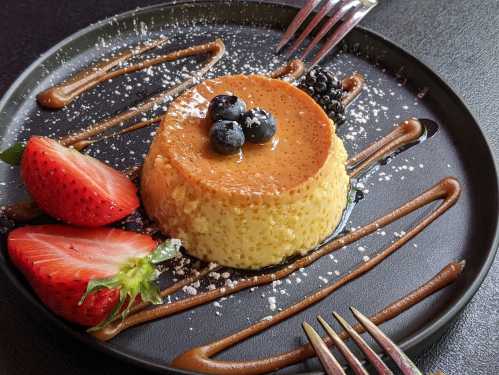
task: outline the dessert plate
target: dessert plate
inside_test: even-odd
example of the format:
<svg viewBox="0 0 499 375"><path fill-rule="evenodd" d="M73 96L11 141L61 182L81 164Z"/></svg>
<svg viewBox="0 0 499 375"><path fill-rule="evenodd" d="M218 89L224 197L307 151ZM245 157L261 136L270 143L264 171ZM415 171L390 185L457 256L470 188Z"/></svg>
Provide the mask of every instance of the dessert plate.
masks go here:
<svg viewBox="0 0 499 375"><path fill-rule="evenodd" d="M329 56L321 65L329 67L340 77L358 71L366 77L366 87L361 95L348 109L347 122L337 129L351 156L393 129L393 125L409 117L431 118L440 124L439 131L427 141L405 150L386 164L378 166L364 183L365 198L356 205L347 227L363 225L406 202L447 176L455 176L463 188L458 203L414 239L372 271L300 314L223 353L220 358L233 360L263 357L291 350L306 341L299 324L304 320L312 321L318 313L327 314L333 310L347 316L347 306L352 305L369 314L403 296L432 277L452 260L466 259L466 268L458 281L384 325L382 329L405 350L416 352L438 337L476 292L491 265L498 244L497 229L498 196L496 167L489 148L475 120L457 95L430 69L389 41L367 29L355 28L337 54ZM202 60L197 58L166 64L112 80L84 94L66 108L59 111L44 110L36 105L36 94L113 51L164 35L169 40L164 49L170 51L222 37L228 50L225 56L207 76L231 73L266 73L284 63L283 55L274 55L273 48L298 9L278 2L216 1L177 1L172 4L159 5L125 13L90 26L60 42L31 65L12 86L0 102L2 149L16 141L26 139L29 134L62 135L121 111L148 96L179 81ZM0 259L1 268L31 303L34 312L40 314L86 344L150 369L176 371L169 366L170 361L186 350L225 336L273 314L339 277L364 258L384 247L432 209L430 205L348 247L322 259L283 282L237 293L227 299L127 330L108 342L99 342L79 328L56 317L41 304L22 277L9 261L3 240ZM150 128L91 146L89 153L120 168L140 163L152 137ZM13 203L24 196L16 168L0 165L1 204ZM318 368L318 362L312 360L287 368L283 372L303 371ZM230 270L228 278L237 278L241 273ZM173 298L185 298L183 291Z"/></svg>

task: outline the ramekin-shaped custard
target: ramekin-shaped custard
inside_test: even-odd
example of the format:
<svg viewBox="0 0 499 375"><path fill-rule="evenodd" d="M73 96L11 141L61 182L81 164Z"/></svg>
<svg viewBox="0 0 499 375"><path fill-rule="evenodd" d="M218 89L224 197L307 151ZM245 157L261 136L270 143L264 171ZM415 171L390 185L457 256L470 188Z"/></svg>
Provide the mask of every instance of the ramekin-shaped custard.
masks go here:
<svg viewBox="0 0 499 375"><path fill-rule="evenodd" d="M233 75L205 81L178 98L171 104L154 139L144 164L141 182L141 194L146 211L165 234L181 239L188 253L200 259L236 268L255 269L280 263L286 258L299 253L305 253L317 245L335 229L346 205L349 179L345 169L347 154L341 140L336 136L334 125L311 97L287 82L256 75ZM240 154L227 156L215 153L212 149L208 134L211 125L206 115L209 102L215 95L230 93L244 100L248 108L260 107L271 113L277 119L277 131L273 140L264 144L245 143Z"/></svg>

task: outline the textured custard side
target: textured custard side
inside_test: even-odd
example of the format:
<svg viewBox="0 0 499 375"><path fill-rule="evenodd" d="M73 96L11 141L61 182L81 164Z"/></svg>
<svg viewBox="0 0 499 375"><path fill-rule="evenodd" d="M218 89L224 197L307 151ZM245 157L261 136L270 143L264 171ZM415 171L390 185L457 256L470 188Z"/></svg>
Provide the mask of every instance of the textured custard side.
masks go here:
<svg viewBox="0 0 499 375"><path fill-rule="evenodd" d="M267 185L278 190L272 191L255 183L254 171L247 172L257 164L244 159L242 165L234 166L234 159L222 159L227 166L229 179L223 179L223 162L204 152L205 133L196 130L203 126L202 122L188 125L187 121L177 128L174 120L179 112L171 113L168 119L164 120L153 142L143 168L141 193L146 211L158 224L163 232L181 239L189 253L198 258L237 268L259 268L279 263L287 257L310 250L334 230L340 219L346 203L349 180L345 170L347 155L342 142L335 134L334 127L313 100L291 85L256 77L237 79L245 85L239 89L231 76L209 85L210 92L220 88L225 82L248 102L255 94L259 87L278 88L280 95L296 96L297 103L316 120L298 125L305 127L311 136L320 135L316 140L317 144L327 149L326 154L322 154L324 148L318 150L316 155L325 155L320 164L311 165L316 169L308 171L309 177L293 186ZM291 179L298 172L296 168L304 163L299 149L289 149L297 154L284 153L278 158L279 150L247 148L248 157L258 158L265 152L268 163L278 162L287 157L291 159L281 172L288 173ZM179 105L190 106L192 96L198 98L208 94L201 88L190 95L179 98L171 109ZM274 111L281 125L281 142L285 142L286 113L275 106ZM217 190L216 179L210 179L207 173L211 168L221 176L220 186ZM251 189L229 188L228 182L240 187L246 178ZM262 97L257 100L269 107L273 104ZM268 174L262 181L276 182ZM196 168L201 163L207 163L201 171ZM195 132L189 133L189 125ZM266 167L261 161L262 170Z"/></svg>
<svg viewBox="0 0 499 375"><path fill-rule="evenodd" d="M156 143L150 151L156 157L147 159L144 168L142 187L142 194L145 206L151 217L157 221L162 231L182 240L189 253L198 258L237 268L258 268L279 263L286 257L309 250L331 233L339 222L346 203L349 180L344 170L344 165L347 155L341 140L334 135L331 154L319 173L299 189L283 193L283 205L273 202L254 205L241 204L238 200L227 196L223 198L187 183L172 167L167 158L155 152Z"/></svg>

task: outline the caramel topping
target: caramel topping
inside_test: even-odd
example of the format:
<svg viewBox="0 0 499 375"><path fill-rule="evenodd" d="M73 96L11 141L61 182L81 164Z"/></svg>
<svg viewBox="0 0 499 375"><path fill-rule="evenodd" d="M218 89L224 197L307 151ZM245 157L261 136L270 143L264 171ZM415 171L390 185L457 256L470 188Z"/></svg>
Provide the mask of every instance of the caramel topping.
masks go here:
<svg viewBox="0 0 499 375"><path fill-rule="evenodd" d="M159 136L163 147L162 151L183 175L197 185L237 194L272 194L293 189L315 175L325 162L330 151L333 128L327 116L311 97L290 84L283 81L255 75L236 75L222 77L205 81L173 102L164 118ZM245 102L248 108L260 107L271 113L277 121L277 133L272 140L264 144L252 144L248 142L243 146L242 153L230 156L216 154L212 149L208 135L211 123L206 117L207 109L210 101L215 95L230 93L239 97Z"/></svg>

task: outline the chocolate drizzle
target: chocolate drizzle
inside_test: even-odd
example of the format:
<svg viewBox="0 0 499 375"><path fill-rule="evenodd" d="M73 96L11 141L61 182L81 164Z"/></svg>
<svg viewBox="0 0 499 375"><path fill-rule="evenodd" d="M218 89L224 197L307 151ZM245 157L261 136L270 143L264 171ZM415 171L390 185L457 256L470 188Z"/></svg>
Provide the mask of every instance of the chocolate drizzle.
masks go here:
<svg viewBox="0 0 499 375"><path fill-rule="evenodd" d="M171 61L182 58L207 53L212 54L205 65L180 84L157 94L138 105L78 132L67 136L60 139L60 143L66 146L71 146L80 150L98 141L129 132L148 126L160 121L159 117L136 123L117 132L97 139L90 139L116 126L122 126L124 122L147 111L168 98L176 96L193 85L221 59L225 52L225 47L222 40L216 40L212 42L191 47L141 62L141 63L117 70L107 74L114 74L113 77L132 72L163 61ZM104 73L127 59L164 43L163 39L130 50L79 73L61 85L55 86L39 94L38 101L42 98L43 105L55 105L64 93L69 101L73 100L78 94L96 85L100 82L111 77L107 77ZM9 219L19 222L26 222L34 219L43 213L33 202L20 202L8 206L2 209L0 213ZM56 106L50 108L61 108Z"/></svg>
<svg viewBox="0 0 499 375"><path fill-rule="evenodd" d="M1 214L13 221L18 222L27 222L34 219L44 213L40 210L34 202L30 201L23 201L25 202L20 202L7 206L1 210Z"/></svg>
<svg viewBox="0 0 499 375"><path fill-rule="evenodd" d="M274 325L300 311L300 305L309 305L322 299L325 289L336 289L346 284L341 280L351 276L347 275L334 284L307 297L301 302L290 307L275 315L269 320L261 321L240 331L209 344L189 350L173 360L172 366L180 369L218 375L235 373L250 375L262 374L280 369L302 361L315 355L313 348L308 343L292 351L261 359L234 362L230 361L213 360L211 357ZM379 325L396 317L411 307L455 281L464 269L465 261L451 262L430 280L400 299L387 306L370 317L370 319L374 324ZM343 330L339 335L342 340L346 340L350 336ZM328 337L322 337L328 346L333 346L332 340ZM359 334L365 330L358 324L353 327ZM351 272L359 272L360 266Z"/></svg>

